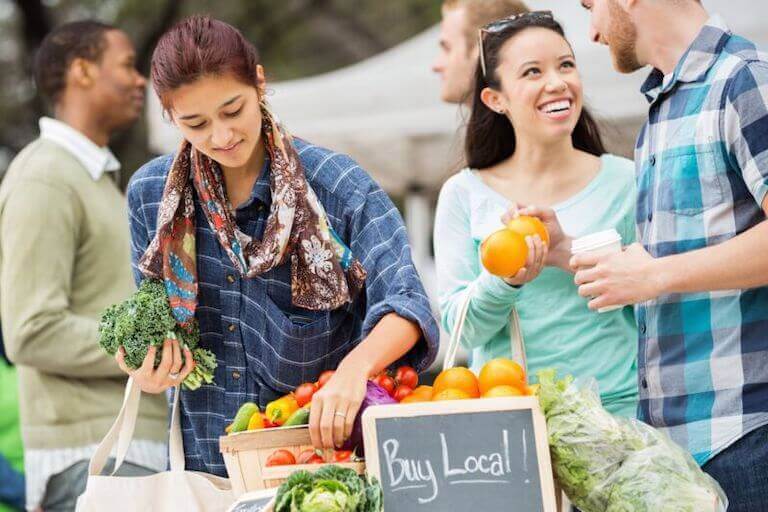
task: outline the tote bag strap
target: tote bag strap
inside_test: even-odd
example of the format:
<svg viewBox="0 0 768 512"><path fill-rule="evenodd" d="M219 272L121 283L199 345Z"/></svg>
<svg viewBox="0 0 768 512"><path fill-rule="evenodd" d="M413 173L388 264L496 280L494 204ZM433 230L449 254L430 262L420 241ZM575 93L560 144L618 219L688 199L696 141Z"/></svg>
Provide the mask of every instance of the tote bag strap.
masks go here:
<svg viewBox="0 0 768 512"><path fill-rule="evenodd" d="M466 289L456 317L443 363L443 369L452 368L455 364L455 360L460 344L463 329L471 300L474 290L474 285L470 284ZM510 316L510 341L512 357L519 364L527 371L525 349L519 317L517 311L513 306Z"/></svg>
<svg viewBox="0 0 768 512"><path fill-rule="evenodd" d="M141 396L140 389L129 376L126 386L123 403L115 421L106 435L98 446L90 461L89 468L89 475L100 475L116 443L118 447L118 457L122 451L127 453L133 434ZM116 460L115 471L119 467Z"/></svg>
<svg viewBox="0 0 768 512"><path fill-rule="evenodd" d="M185 462L182 433L181 429L180 406L180 386L176 386L173 391L173 405L171 417L171 423L169 439L169 451L170 469L173 471L185 471Z"/></svg>
<svg viewBox="0 0 768 512"><path fill-rule="evenodd" d="M116 473L124 461L134 433L141 393L139 386L135 384L132 378L128 378L123 404L114 423L97 448L89 463L89 476L100 475L116 444L117 444L114 469L112 475ZM179 394L179 388L175 387L173 394L173 405L169 441L169 454L171 471L185 471L183 444L180 425Z"/></svg>

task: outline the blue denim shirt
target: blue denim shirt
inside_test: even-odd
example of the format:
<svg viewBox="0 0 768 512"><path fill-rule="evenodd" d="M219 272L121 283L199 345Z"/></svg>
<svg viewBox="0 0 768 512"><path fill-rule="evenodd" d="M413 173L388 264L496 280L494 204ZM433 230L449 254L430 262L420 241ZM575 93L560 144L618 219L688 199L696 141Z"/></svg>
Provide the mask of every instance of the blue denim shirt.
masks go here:
<svg viewBox="0 0 768 512"><path fill-rule="evenodd" d="M322 371L332 369L367 335L383 316L393 312L420 325L423 339L399 362L412 365L419 371L426 369L437 355L439 333L425 292L412 262L406 230L399 213L385 192L350 157L295 139L296 148L310 184L327 212L330 223L368 273L365 289L352 303L332 311L311 311L291 305L290 264L283 265L252 279L241 278L218 242L196 199L196 229L199 302L196 315L201 328L201 346L213 351L218 361L214 383L193 392L183 391L181 397L182 427L187 469L227 475L219 447L219 439L243 402L252 401L262 406L304 382L316 380ZM164 156L147 163L132 177L128 190L134 273L138 283L142 278L135 265L156 233L158 208L172 156ZM242 231L258 239L262 236L270 207L269 166L268 161L247 202L236 209L236 221Z"/></svg>

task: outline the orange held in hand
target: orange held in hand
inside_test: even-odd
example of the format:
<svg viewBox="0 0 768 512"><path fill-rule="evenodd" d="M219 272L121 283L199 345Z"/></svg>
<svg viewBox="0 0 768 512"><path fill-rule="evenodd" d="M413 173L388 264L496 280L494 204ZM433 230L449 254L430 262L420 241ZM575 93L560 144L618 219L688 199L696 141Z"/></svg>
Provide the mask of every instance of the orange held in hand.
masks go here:
<svg viewBox="0 0 768 512"><path fill-rule="evenodd" d="M550 240L548 232L543 222L539 218L531 216L523 216L521 215L509 221L506 225L507 229L516 232L524 237L538 235L545 244L548 245Z"/></svg>
<svg viewBox="0 0 768 512"><path fill-rule="evenodd" d="M478 398L480 394L477 377L469 369L462 367L456 367L444 370L438 375L433 385L433 392L432 399L436 400L438 395L444 391L450 389L461 391L467 395L467 398Z"/></svg>
<svg viewBox="0 0 768 512"><path fill-rule="evenodd" d="M526 390L526 375L524 369L517 363L509 359L500 358L489 361L482 367L479 378L479 387L481 394L485 395L490 390L498 386L506 385L516 387L522 390Z"/></svg>
<svg viewBox="0 0 768 512"><path fill-rule="evenodd" d="M483 266L493 275L506 278L516 275L525 264L528 254L528 247L523 236L516 232L505 228L497 231L488 236L480 245L480 253Z"/></svg>

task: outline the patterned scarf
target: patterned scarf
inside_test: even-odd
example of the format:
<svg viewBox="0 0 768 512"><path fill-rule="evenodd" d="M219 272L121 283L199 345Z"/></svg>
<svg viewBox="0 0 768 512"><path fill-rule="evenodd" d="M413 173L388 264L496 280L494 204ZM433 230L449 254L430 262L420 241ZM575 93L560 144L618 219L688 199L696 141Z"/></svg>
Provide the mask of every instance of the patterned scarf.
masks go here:
<svg viewBox="0 0 768 512"><path fill-rule="evenodd" d="M228 205L220 167L216 162L193 148L186 140L182 143L169 172L159 208L157 233L139 263L139 268L146 277L160 279L164 281L175 317L182 326L189 326L195 314L198 292L196 258L194 188L210 226L235 267L243 277L252 278L281 265L290 255L292 301L294 305L312 310L331 310L351 301L364 285L366 273L359 261L353 258L350 250L331 228L326 213L307 181L290 135L272 114L266 104L261 103L264 145L271 161L270 185L272 202L262 241L256 240L239 230Z"/></svg>

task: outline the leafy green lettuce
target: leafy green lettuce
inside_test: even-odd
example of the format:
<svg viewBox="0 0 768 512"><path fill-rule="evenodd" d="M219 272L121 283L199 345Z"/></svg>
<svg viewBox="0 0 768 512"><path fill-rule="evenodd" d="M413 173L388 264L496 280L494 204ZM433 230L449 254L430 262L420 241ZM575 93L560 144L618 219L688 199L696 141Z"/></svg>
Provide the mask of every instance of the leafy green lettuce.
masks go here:
<svg viewBox="0 0 768 512"><path fill-rule="evenodd" d="M547 420L549 443L555 476L571 501L584 512L724 512L727 501L719 486L697 466L691 456L661 432L643 423L615 417L604 409L597 394L592 389L574 384L570 375L558 381L555 370L538 371L540 402Z"/></svg>
<svg viewBox="0 0 768 512"><path fill-rule="evenodd" d="M332 465L321 467L315 474L305 471L299 471L292 474L286 482L282 484L278 490L275 502L275 512L379 512L383 510L380 487L377 482L364 480L353 470Z"/></svg>

